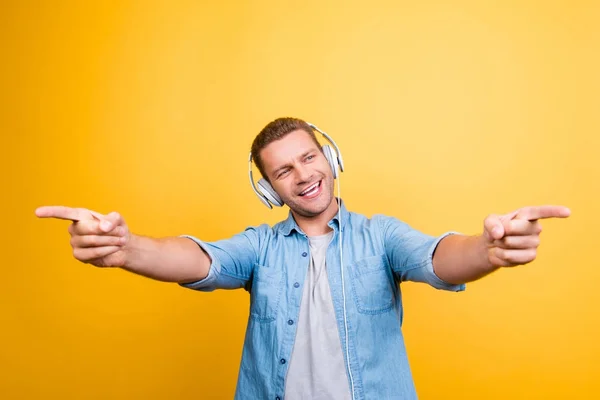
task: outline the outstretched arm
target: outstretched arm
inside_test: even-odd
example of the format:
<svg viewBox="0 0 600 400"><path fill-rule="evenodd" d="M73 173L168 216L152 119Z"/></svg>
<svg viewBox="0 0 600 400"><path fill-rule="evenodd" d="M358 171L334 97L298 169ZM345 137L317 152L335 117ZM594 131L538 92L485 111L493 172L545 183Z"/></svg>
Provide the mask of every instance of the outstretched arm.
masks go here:
<svg viewBox="0 0 600 400"><path fill-rule="evenodd" d="M207 277L210 266L210 257L195 243L191 240L186 238L172 237L158 239L132 234L124 220L117 212L104 215L88 209L57 206L38 207L35 214L41 218L53 218L73 221L69 229L74 257L80 261L100 267L120 267L131 272L160 281L184 283L197 281Z"/></svg>
<svg viewBox="0 0 600 400"><path fill-rule="evenodd" d="M534 207L525 207L502 216L490 215L484 221L484 230L482 234L477 236L470 236L450 235L443 239L439 244L434 254L433 263L435 274L448 283L459 284L479 279L501 267L509 267L526 264L535 259L540 241L541 224L539 220L549 218L567 218L570 214L570 210L562 206L538 206Z"/></svg>

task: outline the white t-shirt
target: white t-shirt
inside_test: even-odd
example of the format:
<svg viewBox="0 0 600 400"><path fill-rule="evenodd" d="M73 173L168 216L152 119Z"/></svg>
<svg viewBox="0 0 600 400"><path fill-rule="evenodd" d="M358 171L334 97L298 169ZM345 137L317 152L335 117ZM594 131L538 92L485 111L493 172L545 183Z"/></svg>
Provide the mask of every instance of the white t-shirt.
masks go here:
<svg viewBox="0 0 600 400"><path fill-rule="evenodd" d="M349 385L341 343L341 339L336 320L328 278L326 263L326 252L333 235L333 231L325 235L309 237L310 253L310 262L304 286L295 341L287 373L284 400L310 400L351 399Z"/></svg>

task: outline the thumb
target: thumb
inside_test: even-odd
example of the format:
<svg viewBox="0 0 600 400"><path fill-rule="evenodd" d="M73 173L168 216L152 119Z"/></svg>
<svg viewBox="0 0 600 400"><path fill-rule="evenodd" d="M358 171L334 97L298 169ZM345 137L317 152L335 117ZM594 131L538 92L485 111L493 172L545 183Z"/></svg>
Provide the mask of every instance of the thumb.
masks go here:
<svg viewBox="0 0 600 400"><path fill-rule="evenodd" d="M107 233L111 231L118 226L123 224L124 222L120 214L116 212L111 212L102 218L100 224L100 228L103 232Z"/></svg>
<svg viewBox="0 0 600 400"><path fill-rule="evenodd" d="M500 216L495 214L491 214L485 219L484 224L484 229L490 239L495 240L499 240L504 236L505 232Z"/></svg>

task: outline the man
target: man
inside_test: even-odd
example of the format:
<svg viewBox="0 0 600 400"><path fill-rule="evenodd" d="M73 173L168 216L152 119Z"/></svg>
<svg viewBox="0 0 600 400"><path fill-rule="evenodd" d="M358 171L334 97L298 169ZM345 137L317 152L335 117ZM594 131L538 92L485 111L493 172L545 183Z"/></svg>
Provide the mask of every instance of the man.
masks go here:
<svg viewBox="0 0 600 400"><path fill-rule="evenodd" d="M334 197L334 179L338 166L331 158L328 147L319 145L311 125L296 118L280 118L268 124L254 140L251 155L263 177L271 202L289 205L289 218L271 227L265 224L249 228L229 239L208 243L190 236L174 238L154 239L131 233L122 217L116 213L105 215L89 210L63 207L42 207L35 211L38 216L72 220L69 230L75 259L101 267L119 267L144 276L198 290L246 288L251 294L250 312L235 399L414 399L416 394L408 363L401 329L402 309L400 282L408 280L427 283L435 288L454 291L464 290L466 282L477 280L499 268L529 263L535 259L541 230L539 219L570 216L569 209L558 206L525 207L506 215L490 215L484 221L484 232L476 237L448 233L436 238L418 232L396 218L380 215L369 218L347 211L343 202Z"/></svg>

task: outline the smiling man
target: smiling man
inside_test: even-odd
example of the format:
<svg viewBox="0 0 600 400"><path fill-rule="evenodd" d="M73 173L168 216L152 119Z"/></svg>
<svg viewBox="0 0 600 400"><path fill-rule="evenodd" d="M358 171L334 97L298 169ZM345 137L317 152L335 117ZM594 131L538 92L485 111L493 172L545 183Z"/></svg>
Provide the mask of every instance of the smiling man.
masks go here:
<svg viewBox="0 0 600 400"><path fill-rule="evenodd" d="M263 177L254 190L265 205L288 205L290 212L287 219L271 227L265 224L250 228L230 238L214 242L205 242L191 236L156 239L133 234L118 213L103 215L91 210L58 206L39 207L36 216L72 220L69 229L74 258L101 267L119 267L149 278L178 283L184 287L201 291L243 288L251 294L250 311L235 399L413 399L417 397L407 358L401 327L403 316L400 283L406 281L423 282L437 289L460 291L465 290L465 283L476 280L500 268L525 264L535 260L541 229L540 219L570 216L570 210L561 206L525 207L505 215L489 215L483 222L482 235L466 236L448 232L436 238L416 230L394 217L377 215L370 218L348 211L341 199L334 197L334 179L342 168L340 153L318 143L312 126L297 118L280 118L268 124L253 141L251 156Z"/></svg>

